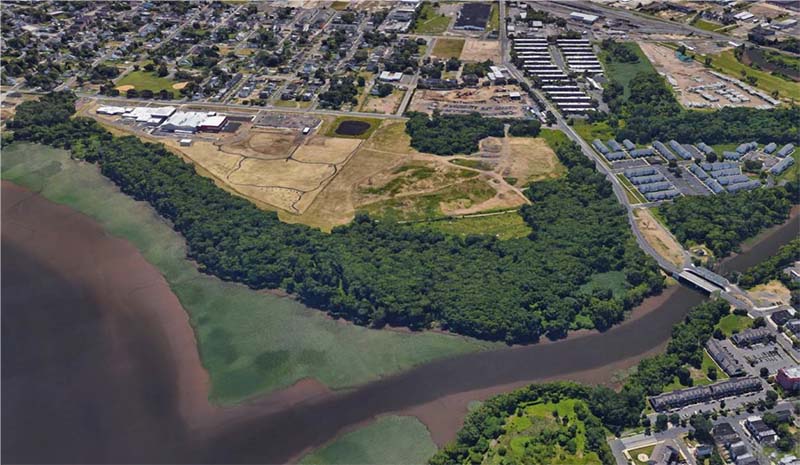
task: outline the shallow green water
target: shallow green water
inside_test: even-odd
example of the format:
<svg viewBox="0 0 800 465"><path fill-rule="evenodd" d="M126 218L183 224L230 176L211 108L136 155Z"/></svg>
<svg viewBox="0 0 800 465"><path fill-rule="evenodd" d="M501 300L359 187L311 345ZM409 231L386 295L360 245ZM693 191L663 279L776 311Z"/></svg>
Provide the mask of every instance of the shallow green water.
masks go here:
<svg viewBox="0 0 800 465"><path fill-rule="evenodd" d="M312 377L332 388L344 388L364 383L439 358L494 347L490 344L462 337L430 333L405 333L383 330L372 330L328 319L322 312L310 309L293 300L255 291L202 274L185 257L185 241L144 202L138 202L123 194L92 165L71 160L68 152L38 145L17 143L2 149L2 178L33 190L54 202L66 205L95 219L112 235L127 239L137 247L148 261L160 270L188 313L198 339L201 358L211 377L211 401L224 404L235 403L247 398L288 386L303 378Z"/></svg>

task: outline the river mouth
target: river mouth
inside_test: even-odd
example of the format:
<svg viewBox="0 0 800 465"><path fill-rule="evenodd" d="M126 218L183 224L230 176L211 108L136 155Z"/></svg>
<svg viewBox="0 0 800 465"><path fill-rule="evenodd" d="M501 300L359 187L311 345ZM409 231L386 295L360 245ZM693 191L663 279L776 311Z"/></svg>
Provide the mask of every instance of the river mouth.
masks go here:
<svg viewBox="0 0 800 465"><path fill-rule="evenodd" d="M191 339L175 338L182 330L192 334L183 309L168 300L169 288L155 268L128 273L125 279L109 279L107 275L120 266L135 270L148 265L128 243L108 236L95 221L26 190L2 183L2 255L3 355L2 420L7 425L1 442L8 462L175 462L282 463L384 413L409 412L425 419L438 443L450 439L466 411L461 404L534 381L568 379L596 383L611 383L614 371L631 366L643 357L661 351L674 325L705 296L684 287L673 288L634 311L634 317L604 333L583 334L563 341L470 354L438 361L335 395L310 388L304 402L273 395L223 412L207 405L208 386L195 372L202 369ZM165 296L159 300L134 300L153 294ZM782 241L783 235L773 235L765 241ZM144 285L148 292L130 293ZM161 312L170 314L169 321L160 318Z"/></svg>

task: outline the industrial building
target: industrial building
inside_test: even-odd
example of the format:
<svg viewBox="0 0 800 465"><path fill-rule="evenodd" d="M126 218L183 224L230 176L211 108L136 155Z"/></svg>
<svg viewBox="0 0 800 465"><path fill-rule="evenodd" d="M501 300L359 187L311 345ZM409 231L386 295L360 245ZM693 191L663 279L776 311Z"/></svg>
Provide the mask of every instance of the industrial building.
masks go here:
<svg viewBox="0 0 800 465"><path fill-rule="evenodd" d="M590 25L595 23L599 18L598 16L594 15L577 12L570 12L570 18L574 20L582 22Z"/></svg>
<svg viewBox="0 0 800 465"><path fill-rule="evenodd" d="M491 11L491 5L483 3L465 3L460 10L457 19L453 28L459 30L464 30L481 31L485 30Z"/></svg>
<svg viewBox="0 0 800 465"><path fill-rule="evenodd" d="M160 125L159 129L166 132L187 133L195 133L199 131L214 132L220 132L227 122L227 117L223 115L218 115L213 112L209 113L205 112L175 112Z"/></svg>

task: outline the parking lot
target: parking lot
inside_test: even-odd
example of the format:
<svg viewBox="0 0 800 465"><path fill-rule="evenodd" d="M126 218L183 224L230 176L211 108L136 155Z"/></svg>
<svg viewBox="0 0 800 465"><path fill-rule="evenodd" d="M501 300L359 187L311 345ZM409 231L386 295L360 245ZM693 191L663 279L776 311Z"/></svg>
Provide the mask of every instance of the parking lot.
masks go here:
<svg viewBox="0 0 800 465"><path fill-rule="evenodd" d="M669 180L681 194L686 196L709 195L712 193L698 179L687 170L685 166L679 166L680 177L671 172L667 166L663 165L656 165L655 168Z"/></svg>

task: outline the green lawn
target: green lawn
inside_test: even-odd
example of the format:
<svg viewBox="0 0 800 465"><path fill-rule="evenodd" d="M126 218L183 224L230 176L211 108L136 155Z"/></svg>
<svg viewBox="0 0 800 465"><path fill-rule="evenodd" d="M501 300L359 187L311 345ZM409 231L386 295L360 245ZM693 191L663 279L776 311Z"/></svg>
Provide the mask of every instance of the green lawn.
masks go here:
<svg viewBox="0 0 800 465"><path fill-rule="evenodd" d="M172 87L176 82L166 78L160 77L154 72L141 71L133 71L125 75L115 84L117 87L131 85L138 91L146 90L150 90L157 93L163 89L172 92L174 96L178 93Z"/></svg>
<svg viewBox="0 0 800 465"><path fill-rule="evenodd" d="M459 38L436 38L432 54L442 59L459 58L461 54L465 41Z"/></svg>
<svg viewBox="0 0 800 465"><path fill-rule="evenodd" d="M491 165L481 160L473 159L454 159L450 161L450 162L458 166L461 166L476 169L487 171L492 169Z"/></svg>
<svg viewBox="0 0 800 465"><path fill-rule="evenodd" d="M715 31L723 27L723 25L718 23L707 21L703 19L700 19L698 14L696 21L695 19L691 24L693 26L706 31Z"/></svg>
<svg viewBox="0 0 800 465"><path fill-rule="evenodd" d="M581 286L581 291L587 294L589 294L596 289L610 289L615 296L619 297L623 297L626 290L626 276L624 272L620 271L609 271L609 272L593 274L589 281Z"/></svg>
<svg viewBox="0 0 800 465"><path fill-rule="evenodd" d="M346 434L327 445L302 458L300 463L305 465L368 464L380 465L385 464L424 464L438 451L425 425L414 417L389 416L381 418L368 426Z"/></svg>
<svg viewBox="0 0 800 465"><path fill-rule="evenodd" d="M525 237L533 231L516 211L488 216L456 218L436 221L417 223L418 227L433 229L448 234L458 235L464 237L471 234L490 235L494 236L502 240Z"/></svg>
<svg viewBox="0 0 800 465"><path fill-rule="evenodd" d="M435 7L429 2L424 2L420 11L419 16L414 27L413 32L419 34L440 34L446 31L450 23L450 18L437 12Z"/></svg>
<svg viewBox="0 0 800 465"><path fill-rule="evenodd" d="M69 160L68 152L35 145L16 143L2 149L2 178L36 191L52 201L66 205L93 218L110 234L127 240L140 250L145 259L159 269L187 312L199 343L201 359L210 376L210 398L214 403L233 404L253 396L286 387L304 378L315 378L331 388L344 388L365 383L440 358L497 346L471 339L430 332L410 333L369 329L332 320L319 311L306 308L294 300L252 290L199 272L193 262L186 260L186 242L144 202L138 202L119 192L118 188L102 176L94 165Z"/></svg>
<svg viewBox="0 0 800 465"><path fill-rule="evenodd" d="M609 61L609 55L605 51L601 51L598 57L606 71L606 75L609 80L617 81L624 86L626 98L630 95L629 83L639 72L647 72L654 73L656 72L652 65L648 59L637 44L633 42L623 42L622 44L637 55L639 57L639 61L635 63L623 63L615 61Z"/></svg>
<svg viewBox="0 0 800 465"><path fill-rule="evenodd" d="M720 320L716 327L719 328L726 337L730 337L734 331L741 331L750 327L751 327L753 320L747 316L741 316L733 314L729 314Z"/></svg>
<svg viewBox="0 0 800 465"><path fill-rule="evenodd" d="M498 31L500 22L499 13L499 8L497 3L493 1L492 5L489 19L488 21L486 31Z"/></svg>
<svg viewBox="0 0 800 465"><path fill-rule="evenodd" d="M636 465L648 465L647 461L643 462L638 459L638 455L643 454L647 455L649 459L649 457L652 453L656 445L652 445L628 451L629 454L633 460Z"/></svg>
<svg viewBox="0 0 800 465"><path fill-rule="evenodd" d="M590 143L597 137L603 141L616 137L614 131L605 121L601 122L589 123L584 120L574 120L573 128L583 139Z"/></svg>
<svg viewBox="0 0 800 465"><path fill-rule="evenodd" d="M641 193L630 182L623 174L617 174L617 178L618 178L625 189L626 196L627 196L629 201L633 203L646 203L647 201Z"/></svg>
<svg viewBox="0 0 800 465"><path fill-rule="evenodd" d="M328 128L324 135L332 137L356 138L361 139L368 139L372 134L381 124L383 119L352 116L338 116ZM341 123L347 121L358 121L367 123L371 126L366 131L361 134L355 135L346 135L337 133L336 130Z"/></svg>
<svg viewBox="0 0 800 465"><path fill-rule="evenodd" d="M797 183L800 179L800 147L793 152L791 156L795 161L795 163L780 175L777 178L778 181L785 181Z"/></svg>
<svg viewBox="0 0 800 465"><path fill-rule="evenodd" d="M786 80L763 71L757 70L746 65L738 61L734 55L733 50L726 50L719 54L709 55L712 59L712 67L719 71L746 82L741 75L741 71L745 71L747 75L756 77L758 80L755 86L764 90L770 93L776 89L781 97L792 98L796 100L800 100L800 83ZM703 62L703 57L698 57L698 61Z"/></svg>
<svg viewBox="0 0 800 465"><path fill-rule="evenodd" d="M543 128L540 131L539 137L542 137L554 151L558 145L569 141L568 137L563 131Z"/></svg>

